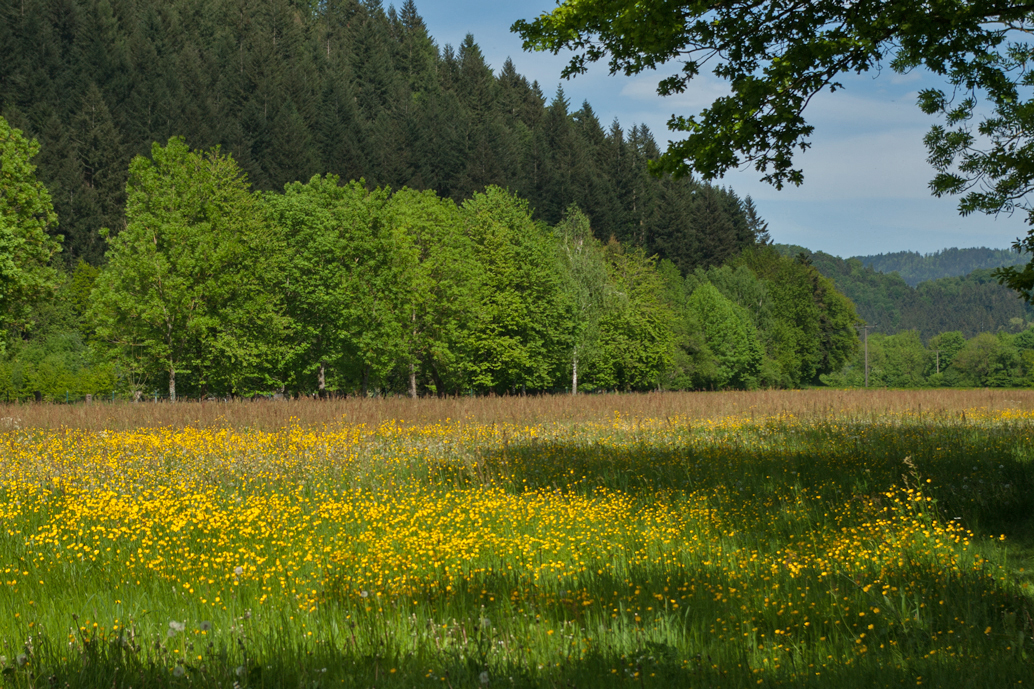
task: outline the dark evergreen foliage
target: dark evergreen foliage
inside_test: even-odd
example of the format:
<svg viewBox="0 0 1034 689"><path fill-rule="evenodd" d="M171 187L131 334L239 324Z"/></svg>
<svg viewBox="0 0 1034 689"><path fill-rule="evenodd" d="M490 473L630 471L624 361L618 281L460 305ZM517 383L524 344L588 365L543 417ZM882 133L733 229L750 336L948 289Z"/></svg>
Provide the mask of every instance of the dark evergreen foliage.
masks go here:
<svg viewBox="0 0 1034 689"><path fill-rule="evenodd" d="M130 160L175 135L198 149L219 146L234 157L256 190L282 190L286 183L332 173L344 181L363 178L368 185L431 189L460 203L493 184L529 200L535 218L555 225L571 203L583 208L602 242L612 237L672 260L683 272L720 263L765 235L755 210L729 190L648 175L646 163L660 152L648 128L636 125L626 132L616 123L605 129L587 102L574 109L560 89L548 102L538 84L528 82L509 60L498 68L488 65L472 35L456 49L436 46L412 0L396 11L375 0L328 0L324 2L219 0L205 3L145 0L0 0L0 114L40 142L39 177L51 191L65 237L63 258L71 267L81 258L96 266L103 261L102 226L117 233L124 225L125 182Z"/></svg>

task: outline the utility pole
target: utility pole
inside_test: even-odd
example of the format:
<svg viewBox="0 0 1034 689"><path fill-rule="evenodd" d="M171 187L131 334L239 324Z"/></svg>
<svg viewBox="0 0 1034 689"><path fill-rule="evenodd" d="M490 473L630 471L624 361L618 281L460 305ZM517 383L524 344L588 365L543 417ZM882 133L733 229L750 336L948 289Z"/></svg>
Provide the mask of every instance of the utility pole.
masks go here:
<svg viewBox="0 0 1034 689"><path fill-rule="evenodd" d="M868 336L868 331L877 327L876 325L866 325L864 326L858 326L863 330L864 350L865 372L865 387L868 388L869 384L869 371L868 348L867 342Z"/></svg>

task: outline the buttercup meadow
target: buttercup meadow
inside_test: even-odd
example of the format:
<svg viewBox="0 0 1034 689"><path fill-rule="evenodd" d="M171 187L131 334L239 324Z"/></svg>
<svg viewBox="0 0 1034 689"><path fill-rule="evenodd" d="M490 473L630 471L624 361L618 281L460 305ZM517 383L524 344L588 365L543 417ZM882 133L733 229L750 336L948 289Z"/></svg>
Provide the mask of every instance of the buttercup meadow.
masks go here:
<svg viewBox="0 0 1034 689"><path fill-rule="evenodd" d="M858 392L683 394L454 400L370 400L4 407L0 424L0 651L4 686L107 687L503 687L1008 686L1034 683L1031 598L1034 395L1026 392Z"/></svg>

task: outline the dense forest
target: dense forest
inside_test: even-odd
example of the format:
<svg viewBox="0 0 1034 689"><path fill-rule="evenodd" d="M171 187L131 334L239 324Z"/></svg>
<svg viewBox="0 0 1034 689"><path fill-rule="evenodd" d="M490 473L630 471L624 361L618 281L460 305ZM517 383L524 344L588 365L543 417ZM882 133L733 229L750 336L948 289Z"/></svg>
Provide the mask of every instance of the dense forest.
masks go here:
<svg viewBox="0 0 1034 689"><path fill-rule="evenodd" d="M961 277L977 271L988 271L1001 267L1022 265L1028 263L1030 256L1013 250L980 248L949 248L926 254L908 251L853 257L859 260L863 265L881 273L889 273L896 272L910 287L916 287L922 282L949 277Z"/></svg>
<svg viewBox="0 0 1034 689"><path fill-rule="evenodd" d="M774 245L783 255L800 258L807 261L828 278L853 302L861 319L875 327L874 331L888 336L905 331L916 331L924 343L940 333L958 331L967 339L982 333L1017 333L1034 324L1034 308L1027 304L1013 291L999 284L994 278L990 269L975 270L966 275L924 281L915 287L911 286L897 273L886 274L864 265L859 258L844 259L821 252L813 252L795 245Z"/></svg>
<svg viewBox="0 0 1034 689"><path fill-rule="evenodd" d="M510 394L545 391L757 388L858 383L859 324L881 322L882 335L870 335L870 355L886 369L870 371L878 385L1018 384L1034 369L1026 333L1011 337L1032 319L1017 298L982 273L910 287L898 276L796 247L773 247L753 203L726 188L649 174L646 163L659 152L646 127L602 126L588 102L573 110L560 88L549 99L508 61L494 73L470 35L457 49L435 44L410 0L397 12L376 2L155 2L151 0L2 0L0 18L0 399L76 400L86 395L169 398L269 394ZM912 368L895 363L896 352L910 352Z"/></svg>
<svg viewBox="0 0 1034 689"><path fill-rule="evenodd" d="M529 201L534 217L554 226L572 203L588 214L597 239L634 245L674 262L684 273L700 265L718 265L765 233L749 198L742 201L728 189L648 175L645 164L659 152L647 128L600 122L588 102L574 108L559 88L548 94L519 74L510 60L493 72L471 35L458 47L436 45L411 0L385 10L378 0L330 0L326 2L219 0L0 0L0 113L14 126L40 142L39 176L50 191L64 240L62 259L72 268L80 258L97 267L105 261L100 227L117 234L125 224L125 190L130 160L179 135L194 149L220 148L232 156L256 191L283 191L285 184L325 173L377 187L428 189L460 203L491 184L505 188Z"/></svg>
<svg viewBox="0 0 1034 689"><path fill-rule="evenodd" d="M684 275L671 260L648 255L640 246L596 239L588 216L572 204L553 227L534 218L527 201L493 184L458 204L432 190L378 188L326 174L286 184L282 191L254 191L234 158L217 150L195 150L177 136L130 161L123 229L100 232L109 249L100 269L81 260L71 272L55 266L61 242L46 233L60 221L30 162L40 147L0 117L0 153L4 177L0 201L0 249L13 247L0 294L8 352L0 366L0 394L9 399L76 399L84 395L196 397L261 394L512 394L545 391L800 387L839 370L857 350L854 307L817 270L755 240L718 266Z"/></svg>

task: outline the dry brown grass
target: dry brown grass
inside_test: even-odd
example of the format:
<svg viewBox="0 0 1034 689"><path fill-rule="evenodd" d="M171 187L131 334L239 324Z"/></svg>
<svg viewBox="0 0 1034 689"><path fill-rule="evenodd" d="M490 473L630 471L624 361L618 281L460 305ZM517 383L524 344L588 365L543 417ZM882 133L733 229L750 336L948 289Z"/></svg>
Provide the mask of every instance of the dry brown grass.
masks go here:
<svg viewBox="0 0 1034 689"><path fill-rule="evenodd" d="M402 420L408 423L431 423L452 420L529 424L553 421L590 421L613 417L617 413L629 418L664 418L678 415L691 418L760 417L788 413L803 417L836 415L861 416L907 411L936 414L978 408L1028 410L1034 408L1034 390L824 390L795 391L664 393L605 395L454 398L412 400L407 398L270 401L155 403L96 402L86 405L17 404L0 406L0 431L16 426L26 428L132 429L144 427L225 426L273 429L296 423L306 426L343 423L377 425L385 421Z"/></svg>

